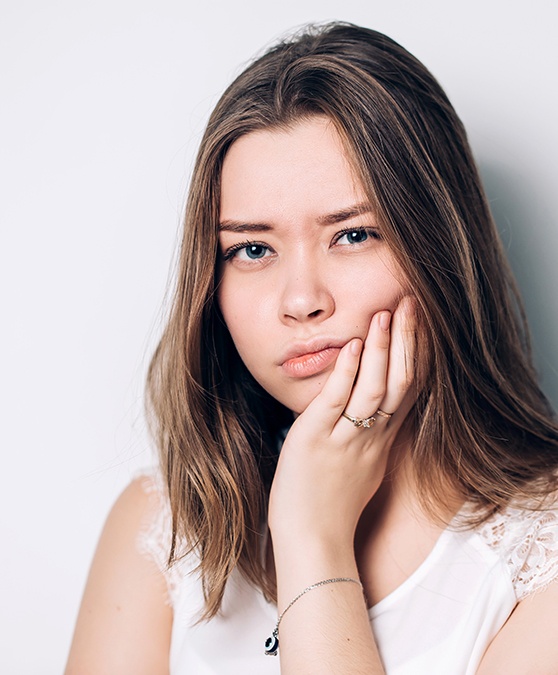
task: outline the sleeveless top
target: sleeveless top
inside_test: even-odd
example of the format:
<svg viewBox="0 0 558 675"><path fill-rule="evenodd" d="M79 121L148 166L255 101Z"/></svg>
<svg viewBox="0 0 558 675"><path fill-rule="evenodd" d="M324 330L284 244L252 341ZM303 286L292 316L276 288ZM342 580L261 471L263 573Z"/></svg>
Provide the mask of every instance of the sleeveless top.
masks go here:
<svg viewBox="0 0 558 675"><path fill-rule="evenodd" d="M508 507L478 528L463 530L450 526L444 530L424 562L395 590L369 610L370 621L387 675L473 675L491 641L502 627L518 602L558 579L558 502L542 511ZM235 570L227 584L220 613L208 622L197 622L204 603L201 582L195 570L198 560L192 553L168 570L166 564L170 540L170 508L160 481L153 475L143 477L143 485L153 501L154 517L141 532L137 542L140 551L154 560L167 580L168 598L174 613L170 657L170 675L280 675L280 658L264 655L264 643L277 621L277 607L268 601Z"/></svg>

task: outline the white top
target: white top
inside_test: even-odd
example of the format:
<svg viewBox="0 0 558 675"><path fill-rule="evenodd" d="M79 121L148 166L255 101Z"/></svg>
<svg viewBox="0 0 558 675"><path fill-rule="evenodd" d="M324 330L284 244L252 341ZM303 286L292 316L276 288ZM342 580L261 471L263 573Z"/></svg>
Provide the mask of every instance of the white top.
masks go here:
<svg viewBox="0 0 558 675"><path fill-rule="evenodd" d="M557 503L545 511L532 511L510 507L477 529L462 531L449 527L442 533L428 557L403 584L368 611L371 623L387 675L474 675L487 647L520 600L558 578L558 507ZM277 609L235 571L227 585L220 614L210 621L196 624L203 604L201 584L194 570L197 560L193 554L167 572L165 564L170 538L170 510L163 492L151 477L143 483L157 502L157 520L147 525L139 541L140 550L154 558L166 577L174 613L170 660L170 675L280 675L279 658L264 655L264 643L277 621Z"/></svg>

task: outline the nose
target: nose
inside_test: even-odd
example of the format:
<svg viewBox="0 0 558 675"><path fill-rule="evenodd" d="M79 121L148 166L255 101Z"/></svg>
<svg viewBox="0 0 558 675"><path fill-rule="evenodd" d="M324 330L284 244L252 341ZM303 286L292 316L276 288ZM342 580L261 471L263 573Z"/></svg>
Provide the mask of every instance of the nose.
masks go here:
<svg viewBox="0 0 558 675"><path fill-rule="evenodd" d="M307 259L295 267L285 271L285 280L281 295L279 312L281 321L286 324L305 322L320 322L331 316L335 308L335 302L327 281L319 272L311 261Z"/></svg>

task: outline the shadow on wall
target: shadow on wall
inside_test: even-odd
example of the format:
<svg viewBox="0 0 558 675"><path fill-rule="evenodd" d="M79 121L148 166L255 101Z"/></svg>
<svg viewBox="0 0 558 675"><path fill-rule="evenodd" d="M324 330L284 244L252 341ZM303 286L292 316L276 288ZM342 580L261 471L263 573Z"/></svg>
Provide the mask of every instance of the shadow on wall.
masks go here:
<svg viewBox="0 0 558 675"><path fill-rule="evenodd" d="M534 359L543 389L556 410L558 410L558 266L556 256L558 249L558 223L549 206L544 203L544 196L537 194L537 189L526 183L523 177L516 175L506 166L480 161L480 170L494 217L522 295L531 331Z"/></svg>

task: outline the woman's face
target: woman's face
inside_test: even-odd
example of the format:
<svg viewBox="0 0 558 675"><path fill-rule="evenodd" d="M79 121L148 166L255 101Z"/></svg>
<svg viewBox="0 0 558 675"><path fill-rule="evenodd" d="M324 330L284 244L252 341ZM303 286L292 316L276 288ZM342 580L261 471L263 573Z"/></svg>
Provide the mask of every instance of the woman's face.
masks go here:
<svg viewBox="0 0 558 675"><path fill-rule="evenodd" d="M262 130L245 135L233 144L225 157L222 174L220 222L220 279L218 301L225 321L241 358L255 379L276 399L296 413L301 413L321 389L332 370L341 347L354 337L365 338L373 314L381 310L394 310L404 291L401 274L390 251L384 242L372 208L350 167L339 136L328 118L316 117L296 123L287 130Z"/></svg>

